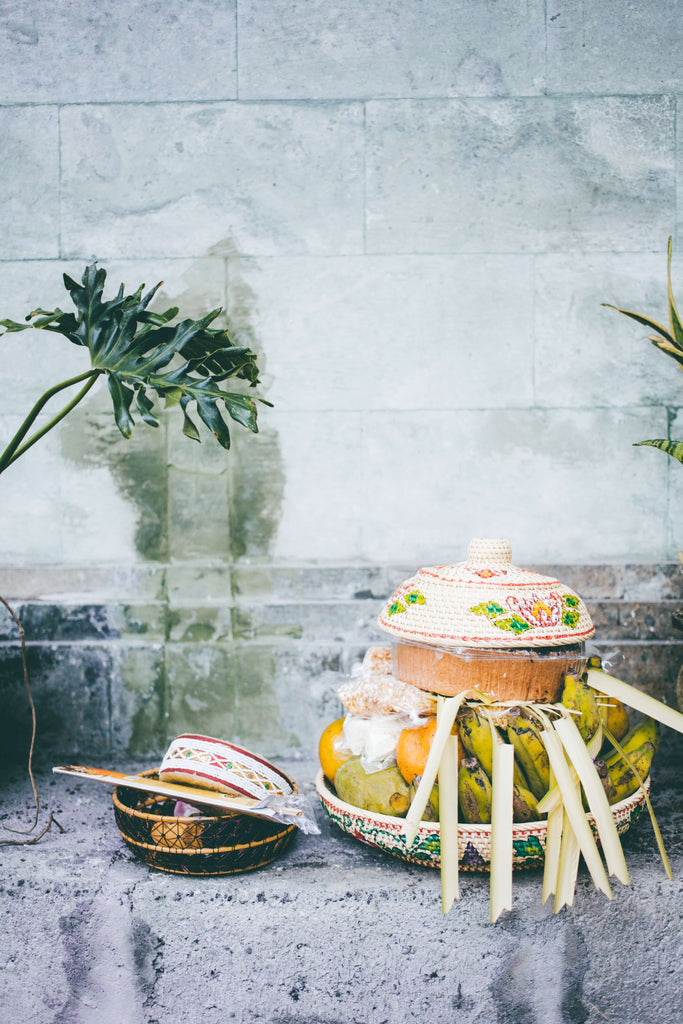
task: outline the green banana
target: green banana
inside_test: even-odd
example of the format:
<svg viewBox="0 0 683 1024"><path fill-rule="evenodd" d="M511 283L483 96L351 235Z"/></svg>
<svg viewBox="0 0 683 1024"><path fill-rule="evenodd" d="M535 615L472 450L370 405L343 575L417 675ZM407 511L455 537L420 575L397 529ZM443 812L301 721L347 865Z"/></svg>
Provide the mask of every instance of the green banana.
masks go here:
<svg viewBox="0 0 683 1024"><path fill-rule="evenodd" d="M611 758L604 762L607 781L601 776L610 804L620 801L631 795L639 788L640 784L632 767L618 754L616 760ZM641 745L628 751L629 759L632 763L643 780L648 776L653 758L656 751L655 743L645 740Z"/></svg>
<svg viewBox="0 0 683 1024"><path fill-rule="evenodd" d="M520 764L528 782L528 788L539 801L549 789L550 773L548 756L538 730L534 723L524 716L519 706L507 710L507 735L515 750L515 756Z"/></svg>
<svg viewBox="0 0 683 1024"><path fill-rule="evenodd" d="M492 780L493 736L488 718L480 712L478 708L465 704L458 714L457 720L458 734L461 745L470 757L476 757L488 777ZM514 783L521 789L528 789L528 783L516 759L514 765Z"/></svg>
<svg viewBox="0 0 683 1024"><path fill-rule="evenodd" d="M492 787L491 782L476 758L472 757L462 759L459 767L458 790L459 802L463 820L469 823L490 823L491 819Z"/></svg>
<svg viewBox="0 0 683 1024"><path fill-rule="evenodd" d="M520 787L515 784L513 787L513 820L517 822L525 822L538 821L540 817L538 810L536 798L528 789Z"/></svg>
<svg viewBox="0 0 683 1024"><path fill-rule="evenodd" d="M429 798L422 816L422 821L439 821L439 806L438 783L435 783L433 787ZM412 803L423 775L416 775L409 786L409 795L410 803Z"/></svg>
<svg viewBox="0 0 683 1024"><path fill-rule="evenodd" d="M565 675L561 702L569 710L575 712L573 716L576 725L582 737L586 743L594 736L601 724L600 712L596 700L595 691L582 679L569 673Z"/></svg>

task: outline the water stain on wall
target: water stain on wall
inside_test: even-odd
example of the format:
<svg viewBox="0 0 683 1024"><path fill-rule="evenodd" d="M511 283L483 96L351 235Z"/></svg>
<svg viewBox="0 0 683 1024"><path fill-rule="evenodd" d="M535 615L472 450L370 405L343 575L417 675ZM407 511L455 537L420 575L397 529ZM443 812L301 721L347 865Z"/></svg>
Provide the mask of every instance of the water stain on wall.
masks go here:
<svg viewBox="0 0 683 1024"><path fill-rule="evenodd" d="M143 561L166 561L169 557L167 519L167 466L165 436L166 425L155 430L139 424L130 439L124 439L115 424L113 415L99 412L100 401L95 397L88 405L78 410L62 425L60 440L63 454L77 465L108 467L119 491L136 508L135 548Z"/></svg>
<svg viewBox="0 0 683 1024"><path fill-rule="evenodd" d="M236 438L230 466L229 488L231 548L233 561L243 557L265 557L270 554L280 521L285 482L285 472L277 430L269 423L269 410L262 406L259 411L259 433L257 437L240 436ZM228 328L238 344L248 345L257 355L261 379L266 383L258 389L260 394L267 398L267 353L262 352L257 331L258 296L242 276L240 255L233 247L227 261L230 302L228 313ZM226 241L223 246L227 252L230 244Z"/></svg>
<svg viewBox="0 0 683 1024"><path fill-rule="evenodd" d="M136 509L135 548L142 561L167 561L184 553L174 551L169 524L171 479L167 449L167 432L178 433L178 445L194 445L191 440L181 437L175 409L161 414L161 427L156 430L138 422L130 440L123 439L115 425L105 387L100 387L62 424L60 438L63 455L78 465L109 468L119 491ZM284 486L284 470L277 431L268 424L268 407L260 405L259 434L255 436L231 421L232 446L229 453L206 452L207 459L196 458L197 472L205 460L210 474L215 474L219 458L228 473L229 497L226 510L230 533L229 558L267 556L278 529ZM231 282L231 308L223 317L236 344L246 344L256 351L263 380L266 357L261 350L254 325L258 298L240 276L240 257L232 240L226 237L206 255L213 265L220 259ZM153 307L180 306L181 311L197 317L212 304L216 306L225 301L224 295L207 296L206 259L188 267L175 287L161 289ZM218 542L213 558L225 557L226 547ZM231 388L254 394L243 382L236 382ZM265 397L267 387L261 384L255 392ZM212 445L212 440L206 436L201 447ZM180 457L191 463L194 457L186 453Z"/></svg>

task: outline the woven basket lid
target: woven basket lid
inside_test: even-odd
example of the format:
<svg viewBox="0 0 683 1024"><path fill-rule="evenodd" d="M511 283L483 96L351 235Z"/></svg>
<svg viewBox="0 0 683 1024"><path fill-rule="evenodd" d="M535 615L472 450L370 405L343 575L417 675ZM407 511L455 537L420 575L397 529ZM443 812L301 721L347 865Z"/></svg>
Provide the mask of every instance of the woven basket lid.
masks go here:
<svg viewBox="0 0 683 1024"><path fill-rule="evenodd" d="M581 643L594 634L594 628L583 602L572 590L555 579L512 565L510 543L497 539L475 539L469 544L467 560L461 563L424 568L397 589L382 610L377 620L380 628L394 639L431 646L450 648L523 648L558 647Z"/></svg>

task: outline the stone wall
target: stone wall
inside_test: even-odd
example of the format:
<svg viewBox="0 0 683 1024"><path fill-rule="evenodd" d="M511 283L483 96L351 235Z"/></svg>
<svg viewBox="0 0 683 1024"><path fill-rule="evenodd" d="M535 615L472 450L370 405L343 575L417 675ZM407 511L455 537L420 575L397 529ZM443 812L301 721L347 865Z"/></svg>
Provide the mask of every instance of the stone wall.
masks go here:
<svg viewBox="0 0 683 1024"><path fill-rule="evenodd" d="M60 274L78 275L96 257L107 270L112 288L164 281L158 301L195 316L220 304L235 335L259 352L265 406L256 438L238 429L229 455L206 436L201 446L183 437L172 410L156 432L139 423L129 443L118 436L104 386L3 475L0 515L0 592L16 603L26 625L45 745L68 752L102 749L137 753L160 748L170 732L189 727L235 736L275 753L303 749L334 710L334 678L371 642L377 601L419 565L461 559L471 535L508 536L519 564L558 563L595 609L601 643L627 646L634 677L672 698L679 651L668 613L680 594L676 553L683 545L683 472L679 464L632 441L682 435L679 369L646 341L647 330L600 306L607 301L666 319L666 237L675 235L674 288L681 294L679 118L681 23L675 0L641 3L499 0L459 6L443 0L166 0L162 3L8 0L0 12L0 319L66 302ZM56 337L29 332L2 338L0 441L4 445L44 389L83 370L83 352ZM24 705L9 618L2 645L7 736L15 742Z"/></svg>
<svg viewBox="0 0 683 1024"><path fill-rule="evenodd" d="M119 757L158 755L176 734L187 731L201 731L247 743L272 756L312 755L323 727L342 712L335 691L371 642L383 642L374 622L386 595L411 572L407 567L257 567L244 565L211 571L175 567L127 571L41 570L37 577L42 587L48 574L56 591L35 600L31 570L18 570L9 576L13 592L22 595L15 605L27 635L29 668L37 699L41 749L49 757L111 753ZM669 703L676 704L676 679L683 660L683 637L672 628L671 613L683 605L683 580L678 566L669 565L541 566L541 571L559 575L584 596L597 630L595 650L607 658L615 673ZM27 750L30 724L16 633L8 619L0 634L1 750L15 760Z"/></svg>

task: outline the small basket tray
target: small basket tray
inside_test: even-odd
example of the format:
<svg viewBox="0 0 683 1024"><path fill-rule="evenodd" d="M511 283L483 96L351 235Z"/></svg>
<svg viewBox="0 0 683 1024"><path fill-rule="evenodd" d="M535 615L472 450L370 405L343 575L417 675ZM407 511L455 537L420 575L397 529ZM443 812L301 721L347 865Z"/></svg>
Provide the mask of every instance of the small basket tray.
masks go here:
<svg viewBox="0 0 683 1024"><path fill-rule="evenodd" d="M151 867L168 872L195 875L222 875L254 870L270 863L282 854L293 838L296 828L295 824L281 824L241 813L219 816L174 817L172 813L174 801L164 796L150 794L124 787L117 787L113 794L116 823L123 838L133 853ZM141 773L152 778L158 777L154 769ZM296 784L289 778L292 790L296 793Z"/></svg>
<svg viewBox="0 0 683 1024"><path fill-rule="evenodd" d="M321 770L316 777L316 788L324 809L339 828L359 840L411 863L440 869L440 825L434 822L421 822L413 847L408 850L401 830L405 819L370 812L341 801L329 786ZM488 871L490 867L491 825L466 824L458 822L459 868L465 871ZM513 865L516 869L541 867L544 862L547 827L544 821L513 825ZM645 801L641 790L611 807L619 834L623 834L640 815ZM649 776L644 785L650 790ZM589 814L588 819L593 828L593 819Z"/></svg>

